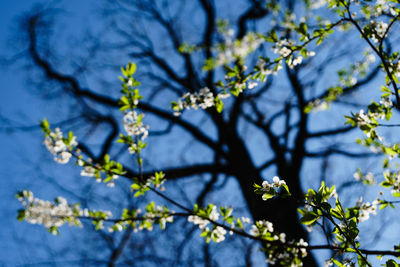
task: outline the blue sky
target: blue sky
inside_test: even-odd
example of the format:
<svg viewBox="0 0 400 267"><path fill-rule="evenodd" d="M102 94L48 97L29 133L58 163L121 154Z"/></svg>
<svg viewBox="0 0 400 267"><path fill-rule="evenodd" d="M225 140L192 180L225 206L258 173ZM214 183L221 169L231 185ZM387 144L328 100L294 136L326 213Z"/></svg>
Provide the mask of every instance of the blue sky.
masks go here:
<svg viewBox="0 0 400 267"><path fill-rule="evenodd" d="M53 162L43 162L43 158L50 158L41 144L43 137L37 126L39 120L49 115L53 108L46 105L46 100L41 99L37 92L32 90L31 94L27 93L30 85L26 78L22 64L18 62L9 66L1 66L0 82L1 86L0 95L1 102L0 109L0 116L7 119L0 122L0 144L2 149L0 155L0 210L2 215L1 220L0 241L0 265L4 264L12 266L19 264L40 262L46 255L46 251L33 249L32 244L45 242L51 246L55 246L68 242L67 234L56 237L48 235L42 227L21 223L16 220L16 210L20 208L19 204L13 197L16 191L27 188L34 190L39 188L42 192L46 191L51 195L56 195L52 187L47 187L45 183L46 178L38 177L42 174L61 178L66 175L62 170L55 170L46 167L53 164ZM0 0L0 58L10 59L19 51L15 49L13 37L18 36L17 17L28 11L37 3L55 3L65 11L57 18L57 22L65 26L63 34L74 33L78 28L82 31L83 26L94 22L96 16L92 12L97 1L83 0L56 1ZM340 168L332 168L338 172L346 170L347 176L351 171L352 167L340 166ZM11 125L21 126L21 130L10 130ZM68 230L63 226L63 232L68 234ZM337 116L342 118L342 114L336 114ZM254 146L260 145L255 141ZM57 120L54 114L52 119ZM7 120L12 120L9 124Z"/></svg>
<svg viewBox="0 0 400 267"><path fill-rule="evenodd" d="M43 251L32 249L31 245L26 245L24 239L37 241L41 240L50 244L54 241L60 242L38 227L33 227L25 223L21 223L16 220L16 210L21 207L13 196L17 191L25 188L43 186L38 181L35 173L38 169L43 150L38 150L42 141L42 134L37 127L39 119L45 117L46 109L43 109L43 102L34 94L28 94L26 89L30 86L24 75L24 70L19 70L24 67L18 62L13 64L0 67L1 71L0 80L1 87L0 94L1 103L0 108L0 114L3 119L0 123L0 144L2 148L0 155L0 211L1 216L0 245L0 265L8 265L13 266L19 264L38 261L44 256ZM0 58L8 60L14 57L17 51L15 47L15 37L18 33L17 23L22 13L29 11L36 3L56 3L55 1L18 1L0 0ZM57 3L58 8L62 7L66 12L61 16L68 20L69 25L66 30L73 30L75 25L81 25L88 22L90 6L94 1L85 1L71 0ZM10 130L11 125L23 127L19 130Z"/></svg>

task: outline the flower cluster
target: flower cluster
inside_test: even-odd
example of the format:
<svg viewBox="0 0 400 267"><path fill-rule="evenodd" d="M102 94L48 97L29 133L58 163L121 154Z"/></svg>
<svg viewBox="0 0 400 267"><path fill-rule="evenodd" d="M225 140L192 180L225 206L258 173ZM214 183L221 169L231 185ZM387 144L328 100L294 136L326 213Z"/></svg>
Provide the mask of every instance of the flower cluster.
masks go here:
<svg viewBox="0 0 400 267"><path fill-rule="evenodd" d="M207 229L206 226L210 223L210 219L212 221L217 221L219 218L219 214L217 210L216 206L213 206L209 215L208 218L204 218L196 215L192 215L188 217L188 221L194 223L192 224L198 225L201 230Z"/></svg>
<svg viewBox="0 0 400 267"><path fill-rule="evenodd" d="M129 136L135 136L144 140L148 135L148 130L149 126L148 125L144 125L142 121L144 115L143 114L139 114L138 115L136 111L128 111L123 118L123 123L125 131L127 132Z"/></svg>
<svg viewBox="0 0 400 267"><path fill-rule="evenodd" d="M217 243L219 243L225 240L225 236L227 232L223 227L217 226L212 228L214 229L211 232L211 238Z"/></svg>
<svg viewBox="0 0 400 267"><path fill-rule="evenodd" d="M220 216L216 206L212 205L208 205L207 209L200 209L196 206L194 211L196 215L192 215L188 216L188 221L194 223L192 224L198 225L202 232L201 235L207 237L207 242L212 239L217 243L221 242L225 240L225 236L227 232L222 226L213 225L211 230L207 226L211 221L214 222L218 220Z"/></svg>
<svg viewBox="0 0 400 267"><path fill-rule="evenodd" d="M120 221L116 222L114 225L109 227L108 232L121 231L127 227L128 225L132 227L135 232L141 231L145 229L149 231L153 230L153 224L159 224L161 229L166 229L166 223L173 223L173 217L174 211L170 212L165 206L154 205L156 204L154 202L150 202L146 207L146 211L142 216L138 216L142 213L142 209L131 210L125 209Z"/></svg>
<svg viewBox="0 0 400 267"><path fill-rule="evenodd" d="M264 39L256 34L251 32L246 34L242 39L238 40L234 40L235 31L231 29L226 32L222 34L226 42L220 44L213 48L213 51L218 53L215 58L214 67L223 65L239 59L246 59L247 55L259 47L264 41Z"/></svg>
<svg viewBox="0 0 400 267"><path fill-rule="evenodd" d="M358 200L357 205L359 207L359 211L358 218L359 222L362 222L367 220L370 218L370 214L376 215L377 213L377 207L380 202L379 203L379 199L375 199L372 203L367 202L365 203L361 202L363 201L362 197Z"/></svg>
<svg viewBox="0 0 400 267"><path fill-rule="evenodd" d="M307 112L317 112L321 111L326 110L329 108L329 104L325 101L320 99L317 99L313 101L309 103L308 102L307 109L308 107Z"/></svg>
<svg viewBox="0 0 400 267"><path fill-rule="evenodd" d="M63 134L59 128L55 128L55 130L51 131L47 127L48 133L45 138L44 143L49 152L54 155L54 160L60 164L64 164L68 163L72 155L70 151L79 144L76 141L76 137L70 133L70 138L63 138Z"/></svg>
<svg viewBox="0 0 400 267"><path fill-rule="evenodd" d="M86 165L82 171L81 169L80 175L82 176L91 177L95 177L96 175L96 168L95 168L91 165ZM78 165L80 166L84 166L85 162L83 160L79 159L78 161ZM99 178L96 178L97 183L98 182L101 182L100 176ZM89 161L90 163L90 160Z"/></svg>
<svg viewBox="0 0 400 267"><path fill-rule="evenodd" d="M95 177L96 181L99 182L103 181L105 183L110 187L114 187L115 185L114 180L118 179L120 175L125 174L123 167L120 163L112 160L110 160L110 155L106 154L103 159L100 163L93 163L91 158L84 160L81 155L76 163L83 168L81 171L81 176L91 177Z"/></svg>
<svg viewBox="0 0 400 267"><path fill-rule="evenodd" d="M358 169L357 172L354 173L353 177L354 177L356 181L361 181L366 184L372 185L376 184L376 180L373 173L369 172L363 176L360 169Z"/></svg>
<svg viewBox="0 0 400 267"><path fill-rule="evenodd" d="M301 64L303 59L303 57L302 56L298 56L294 58L293 56L290 56L288 59L287 63L289 67L289 68L293 68L297 65Z"/></svg>
<svg viewBox="0 0 400 267"><path fill-rule="evenodd" d="M380 186L387 188L390 188L391 190L392 195L396 197L400 197L400 173L399 171L395 172L387 170L383 173L384 175L385 180L380 183ZM399 153L397 150L396 153Z"/></svg>
<svg viewBox="0 0 400 267"><path fill-rule="evenodd" d="M267 232L272 233L274 230L273 225L271 222L264 220L259 220L261 221L257 221L255 225L252 225L252 227L250 231L250 234L257 237L261 236L261 237L265 235Z"/></svg>
<svg viewBox="0 0 400 267"><path fill-rule="evenodd" d="M275 68L270 68L270 65L272 64L267 64L270 62L266 62L266 60L260 58L255 68L256 68L256 71L259 71L261 77L264 77L273 74L273 75L277 75L278 71L283 68L281 64L277 64Z"/></svg>
<svg viewBox="0 0 400 267"><path fill-rule="evenodd" d="M375 118L369 113L365 114L363 109L362 108L359 112L354 114L354 118L356 122L358 127L360 127L364 125L373 124L377 123L376 122Z"/></svg>
<svg viewBox="0 0 400 267"><path fill-rule="evenodd" d="M294 253L295 252L296 253L300 252L302 258L306 257L307 255L307 249L305 248L298 248L300 249L295 249ZM297 243L296 241L296 245L299 246L307 247L308 245L308 243L301 238Z"/></svg>
<svg viewBox="0 0 400 267"><path fill-rule="evenodd" d="M294 40L284 39L282 39L277 42L276 42L272 48L272 50L274 53L279 55L280 57L285 58L292 54L292 52L291 47L294 46L295 42Z"/></svg>
<svg viewBox="0 0 400 267"><path fill-rule="evenodd" d="M81 226L80 217L89 217L89 211L86 209L81 209L78 204L72 205L68 204L66 199L62 197L56 197L55 202L45 201L34 197L32 192L25 190L17 194L17 198L25 209L20 210L19 217L20 220L24 220L32 224L39 224L43 225L53 234L57 234L58 232L57 228L66 223L72 225Z"/></svg>
<svg viewBox="0 0 400 267"><path fill-rule="evenodd" d="M262 194L262 198L263 200L267 200L273 197L278 194L277 190L281 187L285 189L286 193L289 193L289 191L285 181L276 176L274 176L273 179L273 183L271 184L267 181L263 181L262 185L261 187L255 184L254 187L256 188L255 192L258 194Z"/></svg>
<svg viewBox="0 0 400 267"><path fill-rule="evenodd" d="M207 109L207 108L216 106L217 102L232 95L228 94L220 93L215 97L208 87L204 87L199 92L191 93L186 93L181 97L179 98L177 102L172 102L172 107L175 116L180 116L184 109L188 109L188 110L192 108L196 110L199 108L203 109ZM254 83L249 83L249 88L256 86ZM243 86L246 87L246 85Z"/></svg>
<svg viewBox="0 0 400 267"><path fill-rule="evenodd" d="M178 104L179 110L194 108L192 109L198 109L199 107L203 109L214 106L214 98L213 94L208 87L207 87L200 89L199 93L192 93L194 94L188 93L184 94L178 101Z"/></svg>
<svg viewBox="0 0 400 267"><path fill-rule="evenodd" d="M377 22L373 20L370 22L371 27L374 28L374 32L371 37L372 40L376 43L377 43L381 40L380 39L384 38L388 28L388 24L382 21Z"/></svg>
<svg viewBox="0 0 400 267"><path fill-rule="evenodd" d="M299 267L303 266L301 259L307 256L307 249L308 243L302 239L298 241L290 241L286 244L292 245L283 251L279 246L267 245L266 250L268 251L268 255L266 261L267 263L275 265L278 262L284 266L288 266ZM281 240L281 242L285 242Z"/></svg>
<svg viewBox="0 0 400 267"><path fill-rule="evenodd" d="M375 5L374 8L374 12L373 14L376 18L384 13L386 14L390 13L392 16L396 16L397 14L396 10L394 7L393 3L389 3L391 2L387 0L377 0Z"/></svg>

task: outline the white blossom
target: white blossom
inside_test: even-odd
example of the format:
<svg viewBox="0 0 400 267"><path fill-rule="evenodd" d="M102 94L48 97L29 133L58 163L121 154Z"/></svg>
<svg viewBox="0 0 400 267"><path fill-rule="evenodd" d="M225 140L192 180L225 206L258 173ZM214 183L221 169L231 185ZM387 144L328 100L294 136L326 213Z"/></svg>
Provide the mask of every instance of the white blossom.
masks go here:
<svg viewBox="0 0 400 267"><path fill-rule="evenodd" d="M67 140L63 138L63 134L59 128L54 128L56 129L45 137L44 143L46 147L51 154L53 154L54 158L55 161L61 164L65 164L69 162L69 161L72 156L71 152L69 151L70 147L71 149L77 146L79 144L76 142L76 138L74 135L71 140Z"/></svg>
<svg viewBox="0 0 400 267"><path fill-rule="evenodd" d="M209 219L213 221L217 221L219 218L219 213L216 207L217 206L213 206L212 210L209 216Z"/></svg>
<svg viewBox="0 0 400 267"><path fill-rule="evenodd" d="M128 111L123 118L123 122L125 130L128 134L128 135L133 136L139 137L143 140L144 139L148 136L148 130L149 126L143 124L142 119L144 115L145 114L139 114L138 115L136 111Z"/></svg>
<svg viewBox="0 0 400 267"><path fill-rule="evenodd" d="M248 89L252 89L258 85L258 83L253 81L250 81L248 84Z"/></svg>
<svg viewBox="0 0 400 267"><path fill-rule="evenodd" d="M95 175L95 173L96 169L94 167L90 166L86 166L81 172L80 174L81 176L94 177Z"/></svg>
<svg viewBox="0 0 400 267"><path fill-rule="evenodd" d="M192 216L188 216L188 221L191 222L196 225L199 225L199 228L202 230L204 230L209 223L209 221L208 220L201 217L194 215L190 215Z"/></svg>
<svg viewBox="0 0 400 267"><path fill-rule="evenodd" d="M308 245L308 243L306 242L301 238L297 244L297 245L302 246L303 246L307 247ZM303 258L307 256L307 252L306 248L300 248L301 255Z"/></svg>
<svg viewBox="0 0 400 267"><path fill-rule="evenodd" d="M290 48L296 43L292 40L286 39L281 39L283 40L279 40L272 48L273 52L277 54L279 54L280 57L285 58L289 56L292 52L292 51Z"/></svg>
<svg viewBox="0 0 400 267"><path fill-rule="evenodd" d="M293 59L293 56L290 56L287 63L290 69L291 68L292 68L296 66L297 65L301 64L303 59L301 56L299 56Z"/></svg>
<svg viewBox="0 0 400 267"><path fill-rule="evenodd" d="M384 106L385 108L389 108L393 106L393 102L387 97L383 98L381 101L380 99L380 104Z"/></svg>
<svg viewBox="0 0 400 267"><path fill-rule="evenodd" d="M277 176L274 176L273 179L273 183L274 183L273 185L278 188L282 186L282 185L286 185L286 182L283 180L279 180L281 179Z"/></svg>
<svg viewBox="0 0 400 267"><path fill-rule="evenodd" d="M362 108L359 112L354 115L354 118L356 122L358 127L368 124L372 124L373 122L369 114L365 114L363 109Z"/></svg>
<svg viewBox="0 0 400 267"><path fill-rule="evenodd" d="M213 236L211 237L215 237L215 242L218 243L219 243L225 240L225 236L227 232L223 227L217 226L217 228L216 226L214 230L213 228L211 235Z"/></svg>
<svg viewBox="0 0 400 267"><path fill-rule="evenodd" d="M180 116L182 111L186 108L188 110L192 108L196 110L199 108L204 109L215 106L215 98L216 98L208 87L203 87L199 92L191 93L186 93L181 97L180 97L176 103L174 115L176 116ZM220 93L216 95L220 99L229 98L231 95L227 93ZM244 89L246 86L244 83Z"/></svg>
<svg viewBox="0 0 400 267"><path fill-rule="evenodd" d="M260 220L255 223L257 224L252 225L252 227L250 231L250 234L254 236L260 236L264 235L268 232L272 233L274 230L273 225L271 222L264 220Z"/></svg>
<svg viewBox="0 0 400 267"><path fill-rule="evenodd" d="M357 206L360 208L359 211L359 216L358 218L360 222L362 222L367 220L370 218L370 214L376 215L377 213L377 207L379 203L379 199L374 200L372 203L367 202L365 203L362 202L363 200L361 196L360 198L357 202Z"/></svg>
<svg viewBox="0 0 400 267"><path fill-rule="evenodd" d="M249 224L251 223L251 219L247 217L241 217L241 221L244 223Z"/></svg>
<svg viewBox="0 0 400 267"><path fill-rule="evenodd" d="M239 59L243 59L250 53L259 47L265 40L254 33L251 32L246 34L242 39L238 40L233 40L234 32L232 28L223 35L224 39L224 43L220 44L212 48L213 51L219 53L215 57L215 65L218 66L229 63L235 60Z"/></svg>
<svg viewBox="0 0 400 267"><path fill-rule="evenodd" d="M312 9L318 9L322 7L328 3L328 1L326 0L313 0L312 2L311 0L310 7Z"/></svg>
<svg viewBox="0 0 400 267"><path fill-rule="evenodd" d="M377 22L374 20L372 20L370 21L371 27L375 29L375 33L373 35L372 33L371 39L376 43L377 43L381 40L380 39L384 38L388 27L388 24L382 21Z"/></svg>
<svg viewBox="0 0 400 267"><path fill-rule="evenodd" d="M79 205L70 205L65 198L61 197L56 198L55 202L46 201L34 197L33 192L25 190L19 195L18 199L24 207L24 218L28 223L35 224L39 224L44 225L47 229L51 229L53 227L60 227L66 223L73 224L81 226L81 221L80 223L79 217L88 217L89 213L87 209L81 209ZM107 211L103 213L105 213L106 217L111 216L111 212ZM58 233L55 230L53 233L54 234Z"/></svg>

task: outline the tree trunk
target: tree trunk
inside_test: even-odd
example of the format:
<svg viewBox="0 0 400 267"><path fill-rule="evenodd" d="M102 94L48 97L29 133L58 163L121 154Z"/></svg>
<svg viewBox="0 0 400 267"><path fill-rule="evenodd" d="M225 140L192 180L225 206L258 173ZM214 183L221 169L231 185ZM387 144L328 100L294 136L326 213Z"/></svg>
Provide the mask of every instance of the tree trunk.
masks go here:
<svg viewBox="0 0 400 267"><path fill-rule="evenodd" d="M230 146L230 155L229 164L239 183L244 197L247 203L248 208L254 220L267 220L273 223L275 229L280 232L285 232L287 240L298 240L302 238L308 242L308 235L299 221L297 210L298 206L295 201L288 199L271 199L267 201L262 200L261 196L254 193L253 183L262 184L263 181L258 170L255 167L246 149L241 142L235 142L234 146ZM294 170L290 170L290 166L287 166L286 163L278 162L278 172L279 176L286 181L293 196L297 197L302 196L299 179L299 173ZM313 256L310 253L303 261L303 266L311 267L318 266ZM281 266L278 264L271 266Z"/></svg>

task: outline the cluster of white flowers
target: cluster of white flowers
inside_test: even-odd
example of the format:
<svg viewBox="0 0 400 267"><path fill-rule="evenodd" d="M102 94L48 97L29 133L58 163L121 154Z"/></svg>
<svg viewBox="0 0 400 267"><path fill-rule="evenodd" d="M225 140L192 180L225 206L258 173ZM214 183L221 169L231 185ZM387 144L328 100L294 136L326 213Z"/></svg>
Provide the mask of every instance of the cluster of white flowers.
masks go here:
<svg viewBox="0 0 400 267"><path fill-rule="evenodd" d="M292 52L293 51L289 48L292 47L295 43L295 41L294 40L286 39L281 39L277 43L276 42L272 48L272 51L277 54L279 54L280 57L285 58L289 56Z"/></svg>
<svg viewBox="0 0 400 267"><path fill-rule="evenodd" d="M247 217L241 217L241 221L244 223L249 224L251 223L251 219Z"/></svg>
<svg viewBox="0 0 400 267"><path fill-rule="evenodd" d="M162 229L166 229L165 228L167 222L172 223L173 221L173 215L168 215L162 214L165 212L164 207L156 205L153 211L147 211L143 216L143 220L138 224L132 224L130 220L126 219L115 223L114 225L109 227L108 232L121 231L127 227L128 225L132 227L135 233L142 230L147 229L148 231L152 231L154 222L159 218L159 223ZM135 214L139 215L142 213L142 209L137 209ZM134 220L134 218L131 219Z"/></svg>
<svg viewBox="0 0 400 267"><path fill-rule="evenodd" d="M199 108L204 109L215 106L215 98L223 99L227 98L232 95L228 93L218 93L216 98L207 86L199 90L199 92L191 93L186 93L181 97L177 100L176 105L174 108L174 116L180 116L183 110L186 109L188 110L192 108L196 110ZM251 89L258 85L256 82L250 81L247 86L245 82L239 91L242 92L246 87Z"/></svg>
<svg viewBox="0 0 400 267"><path fill-rule="evenodd" d="M387 177L390 177L391 184L392 188L391 192L392 194L400 192L400 172L396 172L392 173L388 171L386 171L384 175Z"/></svg>
<svg viewBox="0 0 400 267"><path fill-rule="evenodd" d="M375 29L375 33L371 36L371 39L376 43L378 43L382 37L383 38L384 38L388 27L388 24L382 21L376 22L375 20L371 20L370 23L372 28L373 27Z"/></svg>
<svg viewBox="0 0 400 267"><path fill-rule="evenodd" d="M188 217L188 221L191 222L196 225L199 225L199 228L202 230L206 229L206 227L209 223L209 221L208 220L201 217L194 215L192 215Z"/></svg>
<svg viewBox="0 0 400 267"><path fill-rule="evenodd" d="M290 56L287 63L289 67L289 68L293 68L297 65L300 65L302 62L303 58L302 56L298 56L294 58L293 56Z"/></svg>
<svg viewBox="0 0 400 267"><path fill-rule="evenodd" d="M82 217L83 216L88 217L89 213L87 209L82 209L77 205L72 206L68 204L66 199L62 197L57 197L55 203L49 201L45 201L34 197L33 192L25 190L18 198L24 208L24 218L28 223L35 224L39 224L43 225L48 229L54 227L59 227L67 222L71 225L73 224L78 225L82 225L78 217ZM55 229L51 234L56 234L57 232Z"/></svg>
<svg viewBox="0 0 400 267"><path fill-rule="evenodd" d="M248 86L247 87L248 89L252 89L257 86L258 86L258 83L253 81L249 81L251 82L248 82Z"/></svg>
<svg viewBox="0 0 400 267"><path fill-rule="evenodd" d="M310 8L313 9L318 9L322 7L327 4L328 1L326 0L314 0L310 2Z"/></svg>
<svg viewBox="0 0 400 267"><path fill-rule="evenodd" d="M49 152L54 155L54 160L60 164L64 164L68 163L72 155L69 151L69 149L77 146L79 144L76 142L76 138L74 135L72 139L68 144L68 141L63 138L63 134L59 128L55 128L55 130L45 137L44 143Z"/></svg>
<svg viewBox="0 0 400 267"><path fill-rule="evenodd" d="M354 114L353 120L354 119L358 127L360 127L368 124L377 126L377 124L376 120L385 118L385 112L376 113L374 112L368 112L366 115L363 110L359 110L361 112ZM379 141L383 141L383 137L379 135L378 134L374 129L374 127L370 127L368 132L364 129L364 132L369 139L370 139L372 131L375 135L375 138L379 140ZM370 149L375 153L382 151L382 150L375 147L371 145L369 145ZM386 105L392 105L391 101L390 103L386 103Z"/></svg>
<svg viewBox="0 0 400 267"><path fill-rule="evenodd" d="M359 113L354 114L354 118L356 122L358 127L369 124L373 124L375 122L373 122L371 114L367 113L368 114L365 114L363 109L361 109Z"/></svg>
<svg viewBox="0 0 400 267"><path fill-rule="evenodd" d="M269 181L263 181L262 186L260 190L262 192L266 192L262 195L262 199L266 201L267 200L277 193L274 188L278 189L279 188L282 186L286 185L286 183L284 180L280 180L280 178L276 176L273 177L273 183L271 184L267 182ZM272 192L274 194L271 196Z"/></svg>
<svg viewBox="0 0 400 267"><path fill-rule="evenodd" d="M123 123L125 130L128 134L128 135L133 136L140 137L143 141L148 135L148 130L149 126L143 124L142 119L144 115L145 114L139 114L138 115L136 111L128 111L123 118Z"/></svg>
<svg viewBox="0 0 400 267"><path fill-rule="evenodd" d="M96 172L96 169L94 167L90 166L85 166L83 170L82 170L80 174L81 176L94 177ZM99 182L102 180L98 178L97 181Z"/></svg>
<svg viewBox="0 0 400 267"><path fill-rule="evenodd" d="M390 99L386 97L387 98L382 98L384 99L380 100L380 104L384 106L385 108L389 108L393 107L393 103Z"/></svg>
<svg viewBox="0 0 400 267"><path fill-rule="evenodd" d="M347 75L346 79L341 80L341 83L344 87L348 82L350 85L354 85L357 83L357 79L355 76L360 74L364 72L369 69L370 65L376 61L376 57L375 56L370 48L368 48L363 52L364 58L364 59L353 64L351 67L350 73Z"/></svg>
<svg viewBox="0 0 400 267"><path fill-rule="evenodd" d="M389 68L392 73L395 73L393 74L397 77L400 77L400 61L396 61L398 62L391 62L391 64Z"/></svg>
<svg viewBox="0 0 400 267"><path fill-rule="evenodd" d="M264 220L259 220L261 221L257 221L255 225L252 225L252 227L250 231L250 234L257 237L265 235L267 232L272 233L274 230L273 225L271 222Z"/></svg>
<svg viewBox="0 0 400 267"><path fill-rule="evenodd" d="M196 110L197 109L199 108L206 109L215 105L214 99L214 95L213 94L208 87L204 87L206 88L202 88L199 92L193 93L188 93L184 94L181 98L179 98L177 102L178 106L177 105L178 110L175 113L175 115L180 115L180 111L184 109L188 109L192 108Z"/></svg>
<svg viewBox="0 0 400 267"><path fill-rule="evenodd" d="M210 222L209 220L213 221L217 221L218 220L220 215L218 211L216 206L213 206L213 207L208 218L208 219L200 217L196 215L192 215L188 217L188 221L194 223L195 225L199 225L199 228L202 230L206 229L206 227L209 223Z"/></svg>
<svg viewBox="0 0 400 267"><path fill-rule="evenodd" d="M217 206L213 206L208 218L203 218L199 216L195 215L188 216L188 221L191 222L196 225L199 225L199 227L202 231L207 232L211 230L206 226L210 223L210 219L212 221L216 221L218 220L220 215L216 207ZM217 226L212 229L211 234L211 238L217 243L221 242L225 240L225 236L227 232L224 228L220 226Z"/></svg>
<svg viewBox="0 0 400 267"><path fill-rule="evenodd" d="M297 243L296 245L300 246L304 246L307 247L308 245L308 243L301 238ZM301 258L302 256L303 258L307 256L307 249L305 248L300 248L299 250L301 254ZM295 250L294 252L296 253L299 252Z"/></svg>
<svg viewBox="0 0 400 267"><path fill-rule="evenodd" d="M359 211L359 217L358 215L359 222L362 222L367 220L370 218L370 214L376 215L377 213L377 207L379 203L379 199L376 199L370 203L369 202L363 203L363 199L361 196L359 200L358 200L356 205L360 208Z"/></svg>
<svg viewBox="0 0 400 267"><path fill-rule="evenodd" d="M218 53L215 58L215 65L218 66L229 63L235 60L239 59L243 59L250 53L259 47L265 40L261 37L256 34L251 32L246 34L242 39L238 40L233 39L235 34L234 30L230 29L225 33L223 35L224 39L224 43L220 44L213 48L213 51Z"/></svg>
<svg viewBox="0 0 400 267"><path fill-rule="evenodd" d="M327 102L320 99L317 99L307 104L312 108L311 112L316 112L326 110L329 108L329 104Z"/></svg>
<svg viewBox="0 0 400 267"><path fill-rule="evenodd" d="M225 240L225 236L227 232L223 227L218 226L214 228L211 233L211 237L213 238L216 243L219 243Z"/></svg>
<svg viewBox="0 0 400 267"><path fill-rule="evenodd" d="M257 67L262 75L267 76L273 74L273 75L277 75L277 73L281 68L282 70L282 65L279 64L277 68L276 69L272 68L267 68L265 60L261 59L260 58L257 64Z"/></svg>
<svg viewBox="0 0 400 267"><path fill-rule="evenodd" d="M82 176L91 177L95 177L96 171L96 170L92 165L86 165L82 171L81 169L80 175ZM79 166L83 166L85 165L85 161L81 160L83 159L78 159L78 161L77 161ZM92 163L92 158L91 160L90 158L86 161L90 164ZM97 182L101 182L101 179L99 178L98 177Z"/></svg>
<svg viewBox="0 0 400 267"><path fill-rule="evenodd" d="M282 186L282 185L286 185L286 183L285 181L280 179L278 176L275 176L271 179L273 179L273 183L271 184L267 182L269 181L263 181L262 186L265 191L267 191L269 188L274 187L278 188Z"/></svg>
<svg viewBox="0 0 400 267"><path fill-rule="evenodd" d="M288 264L287 266L296 267L300 267L304 264L300 261L295 261L294 259L298 257L303 258L307 256L307 250L308 249L304 248L308 246L308 243L302 239L301 239L297 242L293 241L289 241L288 244L299 246L302 246L302 248L292 248L283 252L277 253L270 253L265 261L270 264L276 264L276 262L284 262Z"/></svg>
<svg viewBox="0 0 400 267"><path fill-rule="evenodd" d="M396 16L397 14L396 10L392 2L391 4L390 1L386 0L377 0L374 6L374 16L377 17L383 14L384 13L390 13L392 16Z"/></svg>
<svg viewBox="0 0 400 267"><path fill-rule="evenodd" d="M78 161L78 165L80 166L84 166L80 173L81 176L90 177L96 177L96 183L97 181L99 184L102 180L100 175L98 176L97 177L96 176L96 174L99 170L95 168L95 167L92 162L92 160L93 159L89 158L86 163L84 160L80 159ZM107 186L112 187L116 186L115 185L114 180L119 178L119 175L115 174L112 174L110 175L112 179L111 181L107 183Z"/></svg>
<svg viewBox="0 0 400 267"><path fill-rule="evenodd" d="M356 181L365 181L367 184L372 185L376 184L376 180L373 173L369 172L365 175L362 175L361 172L355 172L353 176L354 177Z"/></svg>
<svg viewBox="0 0 400 267"><path fill-rule="evenodd" d="M147 211L145 215L146 218L150 218L147 220L153 223L156 218L159 218L160 220L160 225L162 229L164 229L166 225L167 222L172 223L173 221L173 215L163 216L164 208L161 206L156 206L154 210L155 211ZM143 230L140 228L139 226L139 230Z"/></svg>

